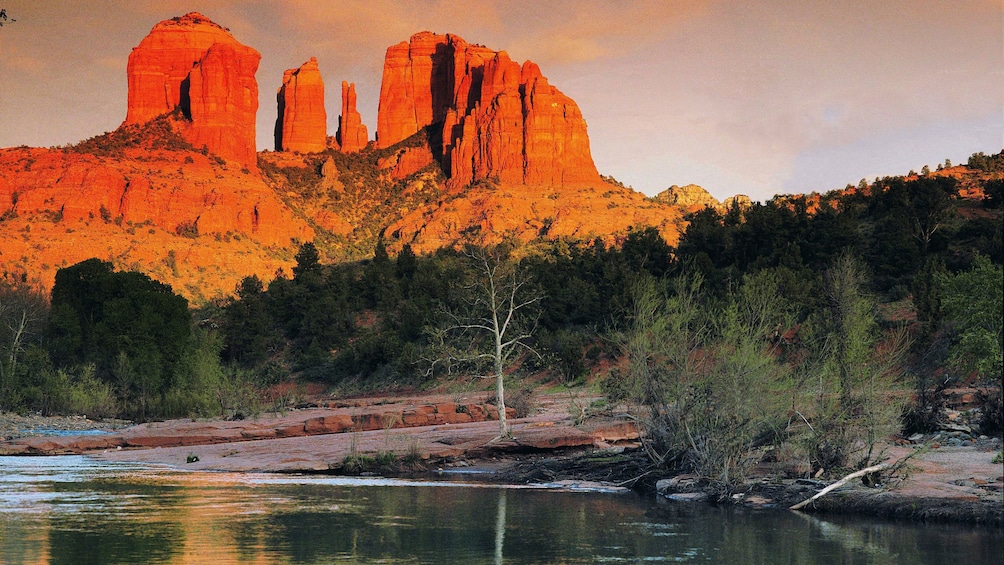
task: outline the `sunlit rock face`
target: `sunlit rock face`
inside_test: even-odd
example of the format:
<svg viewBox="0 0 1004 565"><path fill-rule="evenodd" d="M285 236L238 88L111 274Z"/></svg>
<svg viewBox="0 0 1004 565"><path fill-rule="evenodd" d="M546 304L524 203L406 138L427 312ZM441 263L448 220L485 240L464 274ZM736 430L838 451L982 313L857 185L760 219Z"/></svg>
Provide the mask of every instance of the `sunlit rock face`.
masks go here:
<svg viewBox="0 0 1004 565"><path fill-rule="evenodd" d="M575 102L547 82L537 65L529 61L521 65L511 60L506 52L470 44L458 36L421 32L387 50L378 113L377 147L390 147L430 125L441 130L441 146L438 157L453 186L464 186L483 179L497 179L504 183L546 186L582 186L599 184L600 180L591 156L585 122Z"/></svg>
<svg viewBox="0 0 1004 565"><path fill-rule="evenodd" d="M261 55L255 50L238 42L228 31L197 12L159 22L130 54L127 68L128 86L128 108L124 125L145 123L159 115L180 109L189 122L181 133L197 149L205 146L207 150L225 159L238 161L250 169L256 169L255 118L258 107L258 89L255 77Z"/></svg>
<svg viewBox="0 0 1004 565"><path fill-rule="evenodd" d="M368 130L362 122L361 115L356 109L356 93L354 84L342 81L342 108L339 120L339 129L336 137L342 152L349 153L356 152L364 148L368 141Z"/></svg>
<svg viewBox="0 0 1004 565"><path fill-rule="evenodd" d="M304 153L322 152L327 146L327 118L324 102L324 85L316 58L312 58L299 67L285 71L282 84L277 93L278 115L275 132L275 146L277 151L290 151Z"/></svg>

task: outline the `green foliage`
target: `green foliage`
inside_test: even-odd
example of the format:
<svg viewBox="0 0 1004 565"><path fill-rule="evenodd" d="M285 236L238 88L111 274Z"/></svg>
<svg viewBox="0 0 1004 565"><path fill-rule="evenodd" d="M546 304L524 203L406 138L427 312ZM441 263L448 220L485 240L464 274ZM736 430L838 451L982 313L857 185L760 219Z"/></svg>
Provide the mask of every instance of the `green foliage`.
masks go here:
<svg viewBox="0 0 1004 565"><path fill-rule="evenodd" d="M987 172L1004 172L1004 152L988 156L981 152L977 152L970 156L967 164L969 168Z"/></svg>
<svg viewBox="0 0 1004 565"><path fill-rule="evenodd" d="M990 382L1000 382L1002 377L1004 332L1004 274L1000 265L995 265L986 257L978 255L971 270L951 276L943 275L942 280L944 297L942 302L946 317L955 324L957 339L952 343L950 361L958 371L977 371L982 378Z"/></svg>
<svg viewBox="0 0 1004 565"><path fill-rule="evenodd" d="M27 367L22 366L22 361L27 351L39 344L49 313L45 298L40 292L27 288L13 286L5 282L0 282L0 409L7 410L22 408L21 390Z"/></svg>
<svg viewBox="0 0 1004 565"><path fill-rule="evenodd" d="M883 336L878 324L876 302L866 293L867 281L863 266L857 259L849 255L838 258L825 275L825 305L808 320L805 334L813 360L808 364L805 382L812 392L816 422L807 441L808 450L814 464L825 469L850 465L860 469L875 462L874 448L881 439L898 430L905 403L904 387L900 378L909 341L905 332L899 329Z"/></svg>
<svg viewBox="0 0 1004 565"><path fill-rule="evenodd" d="M94 363L105 382L115 386L134 415L142 419L157 411L161 395L171 388L175 371L191 344L190 317L186 300L172 292L170 287L137 272L115 272L111 264L93 258L58 271L52 293L52 312L48 332L53 360L60 365L69 366L85 363Z"/></svg>
<svg viewBox="0 0 1004 565"><path fill-rule="evenodd" d="M778 443L785 427L793 389L789 366L777 355L776 328L788 325L788 305L781 295L776 273L766 271L744 278L738 290L717 304L708 296L700 275L675 279L665 290L651 280L636 287L635 308L631 327L622 344L631 364L629 395L651 408L648 422L651 454L660 462L682 459L696 472L714 483L726 494L736 487L762 456L764 446Z"/></svg>

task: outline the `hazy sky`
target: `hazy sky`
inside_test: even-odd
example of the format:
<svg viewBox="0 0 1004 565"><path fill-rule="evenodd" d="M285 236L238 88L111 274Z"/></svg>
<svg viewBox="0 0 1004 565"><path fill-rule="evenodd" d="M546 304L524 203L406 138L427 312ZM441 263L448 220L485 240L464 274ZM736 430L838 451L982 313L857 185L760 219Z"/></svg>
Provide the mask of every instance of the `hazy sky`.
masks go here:
<svg viewBox="0 0 1004 565"><path fill-rule="evenodd" d="M341 80L356 82L359 110L373 137L385 49L421 30L458 34L469 42L507 51L515 61L534 60L551 82L578 103L588 123L593 156L599 171L651 195L673 184L699 183L720 199L741 192L761 201L777 193L823 191L944 161L963 162L974 152L998 153L1004 146L1004 0L834 0L490 1L391 2L383 1L90 0L86 1L0 0L10 19L0 31L0 147L65 145L116 128L126 115L126 63L130 52L158 21L193 11L201 12L263 55L259 71L258 147L271 149L276 109L274 95L284 71L316 55L327 87L328 132L333 135L337 126Z"/></svg>

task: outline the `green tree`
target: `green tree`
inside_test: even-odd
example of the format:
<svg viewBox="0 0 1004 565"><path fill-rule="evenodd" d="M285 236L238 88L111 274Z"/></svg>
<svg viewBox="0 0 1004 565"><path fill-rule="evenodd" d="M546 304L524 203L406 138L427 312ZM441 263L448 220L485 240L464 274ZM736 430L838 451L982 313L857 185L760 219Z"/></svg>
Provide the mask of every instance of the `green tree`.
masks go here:
<svg viewBox="0 0 1004 565"><path fill-rule="evenodd" d="M53 314L48 329L51 339L54 361L66 366L92 362L97 365L99 375L119 385L120 395L129 399L131 408L137 418L146 418L162 394L170 387L176 366L191 346L191 320L186 299L173 293L171 287L136 272L116 272L111 264L97 259L91 259L57 271L51 301Z"/></svg>
<svg viewBox="0 0 1004 565"><path fill-rule="evenodd" d="M790 323L787 305L776 272L769 270L745 276L739 288L716 305L704 295L700 276L674 278L665 294L653 280L637 287L632 326L622 347L630 360L629 390L633 398L649 408L650 416L646 422L649 453L657 464L680 460L725 493L731 491L757 462L763 446L780 442L792 402L793 384L788 366L780 357L775 333Z"/></svg>
<svg viewBox="0 0 1004 565"><path fill-rule="evenodd" d="M959 371L976 371L985 379L1000 382L1004 363L1004 294L1004 274L1000 265L994 265L986 256L978 255L971 270L951 276L943 276L944 295L942 303L946 318L954 322L957 332L957 337L951 346L950 361Z"/></svg>
<svg viewBox="0 0 1004 565"><path fill-rule="evenodd" d="M23 373L19 363L27 348L37 342L43 330L49 311L45 298L41 293L28 288L12 286L0 281L0 409L9 410L18 407L21 386L18 376Z"/></svg>
<svg viewBox="0 0 1004 565"><path fill-rule="evenodd" d="M883 335L878 324L876 302L866 293L867 279L864 268L854 256L842 255L824 275L826 305L809 322L808 336L816 355L816 363L808 366L815 378L815 409L816 421L809 444L810 455L816 464L825 469L847 465L853 455L862 454L859 459L851 463L859 469L873 463L874 449L879 440L898 429L904 404L903 395L896 393L904 387L900 381L904 356L909 346L905 331L895 331L888 335Z"/></svg>

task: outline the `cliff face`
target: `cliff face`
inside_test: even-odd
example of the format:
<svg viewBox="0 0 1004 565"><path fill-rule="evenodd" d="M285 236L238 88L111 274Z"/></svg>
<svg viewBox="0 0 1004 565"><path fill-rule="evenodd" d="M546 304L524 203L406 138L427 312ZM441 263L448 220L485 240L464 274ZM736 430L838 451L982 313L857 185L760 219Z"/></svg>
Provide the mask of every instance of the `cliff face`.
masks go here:
<svg viewBox="0 0 1004 565"><path fill-rule="evenodd" d="M438 156L454 187L461 187L482 179L497 178L504 183L546 186L583 186L600 182L589 148L585 122L575 102L550 85L535 64L529 61L520 66L504 52L470 44L456 36L422 32L412 36L410 41L387 48L378 117L377 146L383 148L397 143L430 125L442 128L442 151Z"/></svg>
<svg viewBox="0 0 1004 565"><path fill-rule="evenodd" d="M356 109L356 93L354 84L343 81L341 86L342 90L342 102L337 139L342 152L349 153L356 152L364 148L368 142L368 130L362 122L361 116Z"/></svg>
<svg viewBox="0 0 1004 565"><path fill-rule="evenodd" d="M209 151L225 159L237 161L252 170L256 170L255 117L258 106L258 90L255 76L260 58L258 51L238 43L228 31L195 11L183 16L159 22L130 54L127 70L128 84L128 109L124 125L145 123L159 115L180 109L190 123L180 132L195 148L205 146Z"/></svg>
<svg viewBox="0 0 1004 565"><path fill-rule="evenodd" d="M287 248L313 238L313 229L295 215L257 175L246 173L195 151L123 147L113 137L108 143L117 147L105 153L92 154L75 150L16 148L0 150L0 272L23 273L45 287L51 286L56 269L91 257L112 261L121 268L137 268L173 286L184 295L197 300L232 291L239 279L253 272L268 281L279 267L289 268L289 261L272 256L267 248ZM131 131L143 126L125 126Z"/></svg>
<svg viewBox="0 0 1004 565"><path fill-rule="evenodd" d="M291 151L305 153L319 152L326 149L326 122L327 118L324 103L324 86L316 58L312 58L298 68L285 70L282 84L277 93L278 114L275 131L275 147L277 151Z"/></svg>

